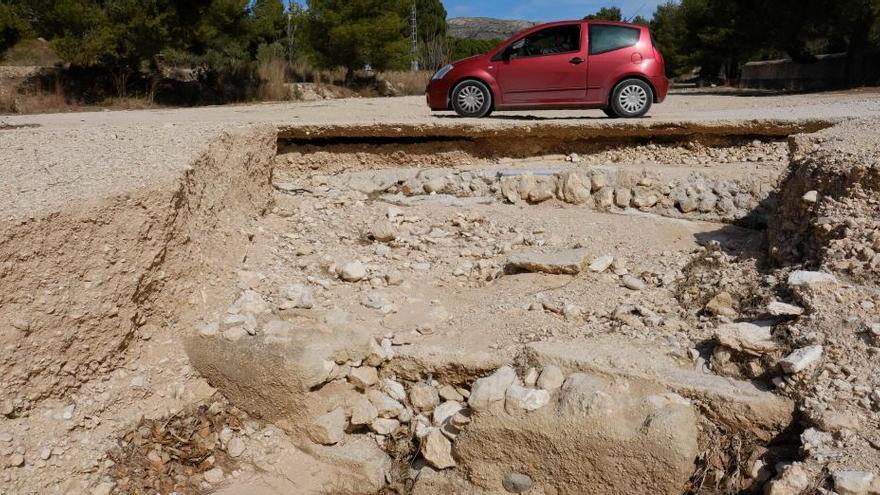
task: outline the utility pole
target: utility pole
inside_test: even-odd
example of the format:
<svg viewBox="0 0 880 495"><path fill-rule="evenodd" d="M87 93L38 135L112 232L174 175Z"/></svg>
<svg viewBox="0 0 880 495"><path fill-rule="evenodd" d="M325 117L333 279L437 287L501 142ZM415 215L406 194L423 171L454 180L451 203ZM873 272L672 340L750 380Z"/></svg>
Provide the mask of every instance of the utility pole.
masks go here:
<svg viewBox="0 0 880 495"><path fill-rule="evenodd" d="M411 41L412 45L411 50L411 72L419 72L418 47L418 35L417 12L417 8L415 0L414 0L412 5L411 14Z"/></svg>

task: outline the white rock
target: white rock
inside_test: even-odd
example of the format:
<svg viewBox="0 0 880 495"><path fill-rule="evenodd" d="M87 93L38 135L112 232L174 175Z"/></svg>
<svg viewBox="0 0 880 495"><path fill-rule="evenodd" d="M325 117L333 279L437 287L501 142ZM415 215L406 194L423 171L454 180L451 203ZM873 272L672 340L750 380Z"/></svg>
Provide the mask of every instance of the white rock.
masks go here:
<svg viewBox="0 0 880 495"><path fill-rule="evenodd" d="M445 384L438 387L438 392L440 396L443 400L450 401L455 401L459 402L463 401L464 397L454 386Z"/></svg>
<svg viewBox="0 0 880 495"><path fill-rule="evenodd" d="M219 324L216 322L201 322L198 327L198 332L201 336L206 337L213 337L219 334Z"/></svg>
<svg viewBox="0 0 880 495"><path fill-rule="evenodd" d="M381 386L382 390L392 398L397 401L404 401L406 398L406 392L404 386L400 383L391 379L382 379Z"/></svg>
<svg viewBox="0 0 880 495"><path fill-rule="evenodd" d="M243 440L240 437L236 436L229 440L227 445L226 450L230 457L235 458L239 457L245 452L246 446Z"/></svg>
<svg viewBox="0 0 880 495"><path fill-rule="evenodd" d="M811 481L808 472L798 463L782 467L781 473L776 479L770 482L765 490L765 495L801 495L809 486Z"/></svg>
<svg viewBox="0 0 880 495"><path fill-rule="evenodd" d="M225 476L221 468L216 467L212 469L205 472L203 476L206 482L210 484L217 484L223 481Z"/></svg>
<svg viewBox="0 0 880 495"><path fill-rule="evenodd" d="M349 282L357 282L365 278L367 275L366 269L360 261L355 261L351 262L348 262L341 266L338 272L338 274L342 280Z"/></svg>
<svg viewBox="0 0 880 495"><path fill-rule="evenodd" d="M75 403L70 405L66 406L63 410L62 415L62 419L66 420L70 420L73 418L76 407Z"/></svg>
<svg viewBox="0 0 880 495"><path fill-rule="evenodd" d="M246 329L242 327L235 327L227 329L223 333L223 337L229 341L236 342L248 335L248 333Z"/></svg>
<svg viewBox="0 0 880 495"><path fill-rule="evenodd" d="M369 399L364 396L360 396L352 402L350 410L350 421L352 425L362 426L371 424L374 420L378 418L378 411Z"/></svg>
<svg viewBox="0 0 880 495"><path fill-rule="evenodd" d="M400 427L400 423L397 419L376 418L370 425L371 430L380 435L390 435Z"/></svg>
<svg viewBox="0 0 880 495"><path fill-rule="evenodd" d="M415 428L415 434L418 439L423 440L429 433L438 429L438 428L432 426L431 421L425 416L420 414L411 421Z"/></svg>
<svg viewBox="0 0 880 495"><path fill-rule="evenodd" d="M810 203L816 203L818 200L818 191L812 190L804 194L802 198L805 202Z"/></svg>
<svg viewBox="0 0 880 495"><path fill-rule="evenodd" d="M349 372L348 377L349 381L357 387L363 390L365 390L378 383L378 373L376 368L369 366L363 366L354 368Z"/></svg>
<svg viewBox="0 0 880 495"><path fill-rule="evenodd" d="M311 439L316 443L324 445L330 445L338 443L344 438L346 423L346 416L345 411L341 408L337 408L332 411L320 417L309 427L308 432Z"/></svg>
<svg viewBox="0 0 880 495"><path fill-rule="evenodd" d="M873 473L862 471L838 471L833 474L835 491L840 495L868 495L870 491L875 478Z"/></svg>
<svg viewBox="0 0 880 495"><path fill-rule="evenodd" d="M592 261L589 266L589 269L594 272L601 273L607 270L611 266L614 261L614 256L602 256Z"/></svg>
<svg viewBox="0 0 880 495"><path fill-rule="evenodd" d="M371 237L377 241L382 242L389 242L395 240L397 237L397 232L393 225L388 220L382 219L375 222L372 227L370 233Z"/></svg>
<svg viewBox="0 0 880 495"><path fill-rule="evenodd" d="M463 409L463 405L456 401L447 401L436 407L433 412L433 421L434 425L439 426L443 425L447 420Z"/></svg>
<svg viewBox="0 0 880 495"><path fill-rule="evenodd" d="M384 393L374 389L367 392L367 397L377 410L379 416L387 418L393 418L398 416L405 408L402 404Z"/></svg>
<svg viewBox="0 0 880 495"><path fill-rule="evenodd" d="M409 392L409 399L412 406L422 411L430 411L439 404L440 400L439 395L436 388L429 384L422 382L414 385Z"/></svg>
<svg viewBox="0 0 880 495"><path fill-rule="evenodd" d="M771 327L768 325L758 325L747 322L734 323L722 325L715 331L715 340L721 345L733 350L756 356L758 356L775 351L778 347L777 343L773 340L771 333Z"/></svg>
<svg viewBox="0 0 880 495"><path fill-rule="evenodd" d="M13 467L20 467L24 466L25 462L25 457L21 454L16 452L11 455L8 460L8 466Z"/></svg>
<svg viewBox="0 0 880 495"><path fill-rule="evenodd" d="M422 454L426 461L433 467L437 469L445 469L455 467L456 463L452 455L452 443L445 437L441 431L435 429L427 434L422 445Z"/></svg>
<svg viewBox="0 0 880 495"><path fill-rule="evenodd" d="M505 408L507 412L512 414L522 410L529 411L533 411L539 409L549 403L550 395L547 390L539 389L530 389L514 384L507 389L505 399Z"/></svg>
<svg viewBox="0 0 880 495"><path fill-rule="evenodd" d="M837 279L832 275L824 272L806 271L794 271L789 275L788 284L791 287L806 287L811 288L828 284L829 285L837 283Z"/></svg>
<svg viewBox="0 0 880 495"><path fill-rule="evenodd" d="M538 387L545 390L552 391L561 388L565 378L563 372L559 367L553 365L549 365L544 367L537 382Z"/></svg>
<svg viewBox="0 0 880 495"><path fill-rule="evenodd" d="M776 301L775 301L768 304L767 311L770 315L777 316L799 316L804 313L804 309L800 307L793 305Z"/></svg>
<svg viewBox="0 0 880 495"><path fill-rule="evenodd" d="M622 278L622 282L625 287L631 290L638 291L644 290L648 286L640 279L631 275L624 275Z"/></svg>
<svg viewBox="0 0 880 495"><path fill-rule="evenodd" d="M791 374L798 373L808 368L820 360L823 354L823 347L820 345L814 345L796 350L780 361L780 365L785 372Z"/></svg>
<svg viewBox="0 0 880 495"><path fill-rule="evenodd" d="M507 388L515 382L517 378L515 370L508 366L500 368L490 376L478 379L473 384L468 401L468 405L475 410L485 410L493 403L504 400Z"/></svg>
<svg viewBox="0 0 880 495"><path fill-rule="evenodd" d="M315 303L311 289L301 284L290 284L283 289L282 296L286 301L282 303L281 308L284 309L292 309L296 308L301 309L310 309L314 307Z"/></svg>
<svg viewBox="0 0 880 495"><path fill-rule="evenodd" d="M242 314L249 313L255 315L263 315L271 312L271 309L261 295L255 291L251 290L245 290L237 301L233 305L230 309L229 313Z"/></svg>

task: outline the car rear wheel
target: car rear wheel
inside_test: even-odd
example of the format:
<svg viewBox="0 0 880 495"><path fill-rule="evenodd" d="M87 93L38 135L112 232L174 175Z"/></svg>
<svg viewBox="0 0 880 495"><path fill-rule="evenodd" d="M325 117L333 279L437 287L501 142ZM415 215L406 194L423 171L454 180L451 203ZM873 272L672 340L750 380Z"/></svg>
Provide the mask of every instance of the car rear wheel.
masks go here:
<svg viewBox="0 0 880 495"><path fill-rule="evenodd" d="M618 84L612 94L610 108L617 116L627 118L634 118L643 117L650 109L652 105L654 96L652 88L645 82L639 79L627 79Z"/></svg>
<svg viewBox="0 0 880 495"><path fill-rule="evenodd" d="M452 106L458 115L464 117L479 118L487 116L491 113L493 104L491 90L483 83L476 80L467 80L458 84L454 89L452 93Z"/></svg>

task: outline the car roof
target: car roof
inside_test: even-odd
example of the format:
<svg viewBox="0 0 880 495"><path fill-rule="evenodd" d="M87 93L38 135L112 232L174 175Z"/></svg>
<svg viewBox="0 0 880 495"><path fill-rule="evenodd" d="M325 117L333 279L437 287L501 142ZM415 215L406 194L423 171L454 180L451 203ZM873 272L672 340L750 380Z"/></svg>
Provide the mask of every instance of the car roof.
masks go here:
<svg viewBox="0 0 880 495"><path fill-rule="evenodd" d="M618 25L628 27L633 27L642 28L647 26L643 24L639 24L628 22L593 19L588 20L584 19L579 20L571 20L557 21L536 25L522 31L522 32L549 27L552 27L556 25L563 25L579 23L596 24Z"/></svg>

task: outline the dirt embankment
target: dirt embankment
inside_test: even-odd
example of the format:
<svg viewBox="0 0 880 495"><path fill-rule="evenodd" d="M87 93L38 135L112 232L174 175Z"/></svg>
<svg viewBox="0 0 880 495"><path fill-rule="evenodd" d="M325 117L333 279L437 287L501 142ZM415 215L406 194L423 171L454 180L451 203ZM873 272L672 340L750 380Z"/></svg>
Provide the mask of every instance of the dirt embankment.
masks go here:
<svg viewBox="0 0 880 495"><path fill-rule="evenodd" d="M228 269L244 257L250 220L264 211L270 198L271 166L276 147L274 128L227 132L212 143L187 170L163 182L148 184L140 191L76 205L40 217L0 222L0 343L4 351L0 360L0 413L13 417L45 397L62 397L84 381L114 369L138 329L183 317L180 301L202 305L214 294L206 282L230 276Z"/></svg>
<svg viewBox="0 0 880 495"><path fill-rule="evenodd" d="M862 120L843 123L830 130L810 135L798 135L791 139L792 163L779 193L779 208L769 231L772 258L779 263L786 264L802 262L817 267L822 266L850 277L854 280L876 286L880 273L880 158L878 151L876 132L871 131L876 122Z"/></svg>

